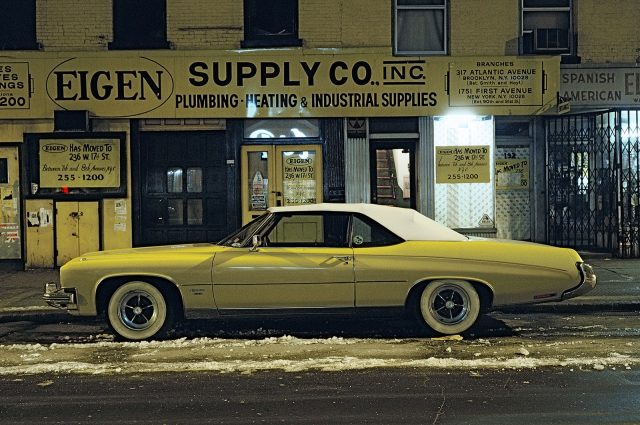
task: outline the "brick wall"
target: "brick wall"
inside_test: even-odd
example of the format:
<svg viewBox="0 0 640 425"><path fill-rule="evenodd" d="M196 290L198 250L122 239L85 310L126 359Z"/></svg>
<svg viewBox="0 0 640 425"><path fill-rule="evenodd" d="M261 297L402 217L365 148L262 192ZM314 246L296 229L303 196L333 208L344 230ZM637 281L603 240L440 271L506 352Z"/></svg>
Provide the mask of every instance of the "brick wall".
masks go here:
<svg viewBox="0 0 640 425"><path fill-rule="evenodd" d="M391 0L300 0L299 7L299 36L303 39L305 47L391 47Z"/></svg>
<svg viewBox="0 0 640 425"><path fill-rule="evenodd" d="M37 39L46 51L63 51L67 50L84 51L106 50L108 45L112 38L112 5L111 0L38 0L36 4Z"/></svg>
<svg viewBox="0 0 640 425"><path fill-rule="evenodd" d="M240 49L240 43L244 36L243 29L243 2L238 0L176 0L167 1L167 38L177 50L194 49Z"/></svg>
<svg viewBox="0 0 640 425"><path fill-rule="evenodd" d="M578 53L584 63L635 63L640 54L640 32L637 28L640 24L640 3L636 0L575 0L575 15L578 38Z"/></svg>
<svg viewBox="0 0 640 425"><path fill-rule="evenodd" d="M519 19L519 0L450 0L450 55L455 56L482 55L518 55Z"/></svg>

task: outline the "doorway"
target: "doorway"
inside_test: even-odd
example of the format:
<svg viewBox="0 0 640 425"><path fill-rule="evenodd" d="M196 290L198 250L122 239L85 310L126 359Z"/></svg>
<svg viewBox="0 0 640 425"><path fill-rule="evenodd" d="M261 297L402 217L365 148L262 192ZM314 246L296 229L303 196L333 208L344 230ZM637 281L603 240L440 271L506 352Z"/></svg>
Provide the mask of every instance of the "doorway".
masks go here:
<svg viewBox="0 0 640 425"><path fill-rule="evenodd" d="M165 131L161 132L140 132L140 150L138 168L140 197L134 243L137 246L159 245L218 241L230 231L227 225L227 191L226 139L224 131L196 131L190 132Z"/></svg>
<svg viewBox="0 0 640 425"><path fill-rule="evenodd" d="M370 144L371 203L416 209L416 184L415 161L415 141L389 141L379 142L375 141Z"/></svg>
<svg viewBox="0 0 640 425"><path fill-rule="evenodd" d="M274 206L291 206L318 203L322 202L322 145L246 145L241 148L242 172L241 178L242 198L242 220L244 224L265 213L268 208Z"/></svg>

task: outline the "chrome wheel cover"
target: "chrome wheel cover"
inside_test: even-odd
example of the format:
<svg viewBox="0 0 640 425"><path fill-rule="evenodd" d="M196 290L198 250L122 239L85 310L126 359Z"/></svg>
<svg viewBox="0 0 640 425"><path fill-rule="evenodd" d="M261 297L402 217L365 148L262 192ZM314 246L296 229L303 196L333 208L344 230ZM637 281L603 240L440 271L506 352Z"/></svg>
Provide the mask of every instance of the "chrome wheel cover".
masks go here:
<svg viewBox="0 0 640 425"><path fill-rule="evenodd" d="M468 293L457 285L444 285L432 294L429 300L429 309L432 317L442 324L451 325L457 324L465 320L469 314L470 300Z"/></svg>
<svg viewBox="0 0 640 425"><path fill-rule="evenodd" d="M157 301L152 295L144 291L136 290L125 294L120 301L118 309L118 316L120 321L128 328L134 330L143 330L148 328L154 324L157 319Z"/></svg>

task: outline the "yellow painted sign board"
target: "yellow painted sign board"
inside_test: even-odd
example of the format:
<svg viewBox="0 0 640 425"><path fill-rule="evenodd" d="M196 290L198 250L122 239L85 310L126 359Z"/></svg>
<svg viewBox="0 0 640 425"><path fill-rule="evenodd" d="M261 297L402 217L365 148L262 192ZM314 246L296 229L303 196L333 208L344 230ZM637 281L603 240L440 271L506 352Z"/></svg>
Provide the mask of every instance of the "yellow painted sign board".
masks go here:
<svg viewBox="0 0 640 425"><path fill-rule="evenodd" d="M457 111L502 115L537 115L556 107L560 72L559 57L460 57L395 57L386 49L266 49L258 51L169 51L147 52L126 51L110 52L12 52L0 59L0 119L52 118L54 110L88 110L92 116L108 118L288 118L313 117L435 116Z"/></svg>
<svg viewBox="0 0 640 425"><path fill-rule="evenodd" d="M62 187L77 188L116 188L120 186L120 139L41 139L39 148L40 188L58 188Z"/></svg>
<svg viewBox="0 0 640 425"><path fill-rule="evenodd" d="M528 60L512 59L503 60L483 60L461 61L451 64L450 82L451 86L450 106L501 106L505 107L526 106L536 106L541 107L543 104L544 78L542 78L544 71L542 61L533 62Z"/></svg>
<svg viewBox="0 0 640 425"><path fill-rule="evenodd" d="M473 146L440 146L436 147L436 183L442 184L477 183L486 183L490 182L490 146L486 145L477 145Z"/></svg>
<svg viewBox="0 0 640 425"><path fill-rule="evenodd" d="M501 190L529 190L529 163L528 159L498 159L495 161L496 183L496 189Z"/></svg>

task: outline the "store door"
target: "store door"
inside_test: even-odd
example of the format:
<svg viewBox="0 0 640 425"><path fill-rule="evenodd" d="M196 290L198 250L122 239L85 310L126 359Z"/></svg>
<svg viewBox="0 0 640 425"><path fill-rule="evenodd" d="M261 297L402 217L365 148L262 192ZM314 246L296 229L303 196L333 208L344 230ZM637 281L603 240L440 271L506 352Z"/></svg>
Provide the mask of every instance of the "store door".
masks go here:
<svg viewBox="0 0 640 425"><path fill-rule="evenodd" d="M225 236L230 230L227 224L227 194L229 190L227 183L226 147L225 133L220 131L184 132L144 132L140 133L140 163L135 165L139 167L140 185L139 217L137 221L134 244L140 246L204 242L216 242Z"/></svg>
<svg viewBox="0 0 640 425"><path fill-rule="evenodd" d="M244 224L261 215L271 206L286 206L310 204L322 202L322 145L250 145L242 147L242 218Z"/></svg>
<svg viewBox="0 0 640 425"><path fill-rule="evenodd" d="M370 149L371 199L372 203L409 208L416 208L415 147L415 143L411 141L389 141L385 142L371 142Z"/></svg>
<svg viewBox="0 0 640 425"><path fill-rule="evenodd" d="M530 148L528 144L516 145L502 145L498 144L495 151L496 193L496 219L497 239L531 240L531 219Z"/></svg>
<svg viewBox="0 0 640 425"><path fill-rule="evenodd" d="M61 266L70 260L87 252L98 251L100 247L99 240L99 224L98 201L94 202L56 202L55 206L56 216L55 220L56 246L56 265Z"/></svg>

